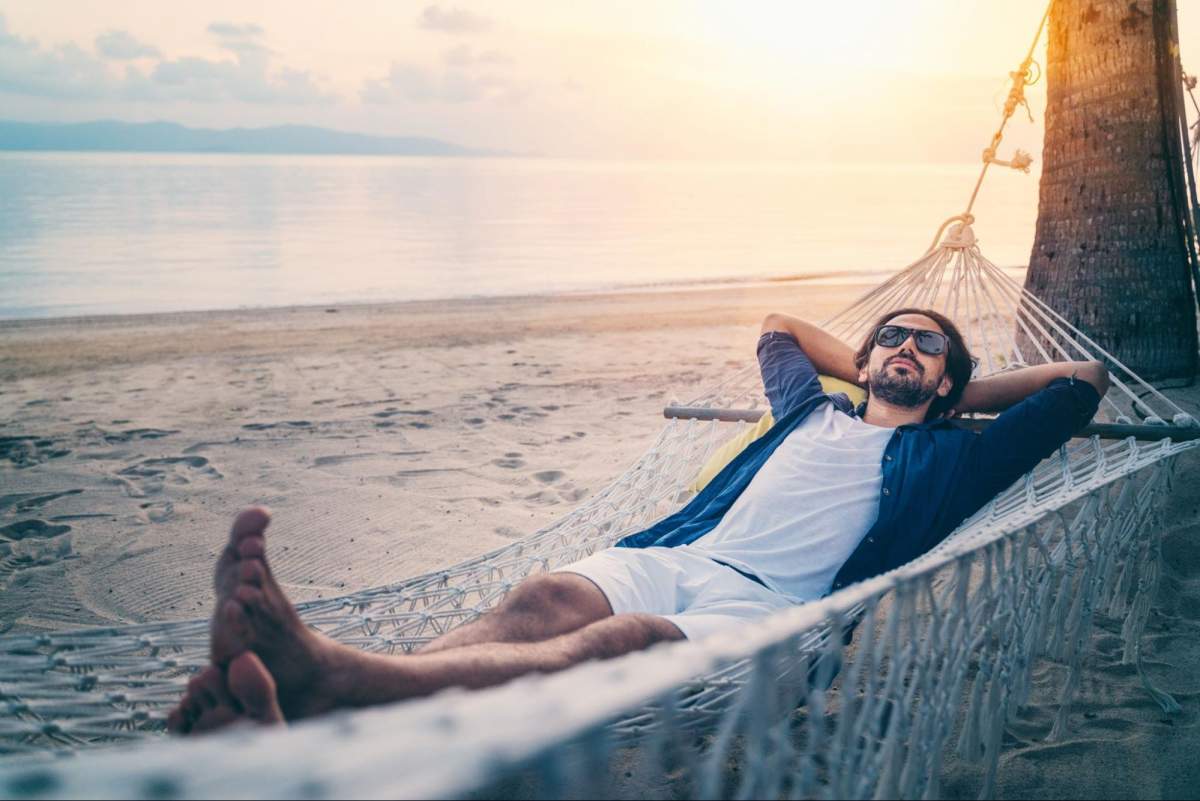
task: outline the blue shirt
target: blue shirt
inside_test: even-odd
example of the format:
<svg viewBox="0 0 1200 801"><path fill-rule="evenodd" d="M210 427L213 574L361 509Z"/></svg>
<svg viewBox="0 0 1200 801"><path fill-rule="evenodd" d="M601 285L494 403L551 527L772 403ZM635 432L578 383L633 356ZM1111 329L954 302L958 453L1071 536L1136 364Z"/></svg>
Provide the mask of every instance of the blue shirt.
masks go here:
<svg viewBox="0 0 1200 801"><path fill-rule="evenodd" d="M1093 418L1101 398L1090 382L1061 377L1005 411L981 433L963 429L944 419L897 426L884 451L878 518L834 577L831 591L899 567L935 547L963 521L1066 442ZM764 389L776 422L764 435L750 444L683 508L652 526L618 541L618 548L687 545L712 530L779 444L817 407L829 402L845 414L858 415L844 393L824 394L815 368L792 335L775 331L762 334L757 347Z"/></svg>

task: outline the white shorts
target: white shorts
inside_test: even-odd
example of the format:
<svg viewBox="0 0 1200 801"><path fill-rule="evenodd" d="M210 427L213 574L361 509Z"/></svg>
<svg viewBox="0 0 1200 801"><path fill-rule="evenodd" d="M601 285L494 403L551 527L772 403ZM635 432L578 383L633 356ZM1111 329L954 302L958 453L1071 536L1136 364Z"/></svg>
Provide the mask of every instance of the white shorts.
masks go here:
<svg viewBox="0 0 1200 801"><path fill-rule="evenodd" d="M614 614L645 613L664 617L680 629L687 639L696 640L738 624L748 624L794 604L784 596L770 590L736 571L684 546L673 547L609 548L555 571L575 573L591 580L607 597Z"/></svg>

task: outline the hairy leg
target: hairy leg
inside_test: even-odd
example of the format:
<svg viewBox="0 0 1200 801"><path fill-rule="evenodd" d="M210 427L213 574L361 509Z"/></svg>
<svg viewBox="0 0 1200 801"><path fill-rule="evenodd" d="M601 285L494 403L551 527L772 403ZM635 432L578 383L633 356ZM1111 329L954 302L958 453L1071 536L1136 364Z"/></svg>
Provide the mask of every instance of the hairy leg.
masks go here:
<svg viewBox="0 0 1200 801"><path fill-rule="evenodd" d="M612 608L602 591L590 580L580 575L568 573L553 573L530 577L511 592L498 607L467 624L460 626L420 648L417 653L428 654L455 648L486 643L514 643L542 641L571 632L612 615Z"/></svg>
<svg viewBox="0 0 1200 801"><path fill-rule="evenodd" d="M335 690L338 707L360 707L425 696L449 687L477 689L498 685L526 674L555 672L591 660L612 658L647 648L658 643L685 639L683 633L665 618L645 614L623 614L602 619L569 633L540 642L483 643L402 657L391 657L358 652L361 657L354 669L343 674L344 680Z"/></svg>
<svg viewBox="0 0 1200 801"><path fill-rule="evenodd" d="M594 602L604 596L583 577L547 577L544 589L514 598L510 611L492 628L481 627L481 633L518 638L549 631L525 620L539 593L581 592L587 609L562 615L553 625L578 628L540 642L466 643L426 653L394 657L363 652L334 641L306 627L272 575L266 557L265 528L270 519L265 510L251 509L239 515L217 569L218 606L212 623L213 663L219 669L229 669L244 653L256 656L277 688L276 702L287 720L301 719L342 707L367 706L426 695L451 686L478 688L499 684L526 673L556 671L587 660L609 658L684 636L670 621L651 615L612 615L605 599L602 610ZM582 621L595 614L602 615L590 623Z"/></svg>

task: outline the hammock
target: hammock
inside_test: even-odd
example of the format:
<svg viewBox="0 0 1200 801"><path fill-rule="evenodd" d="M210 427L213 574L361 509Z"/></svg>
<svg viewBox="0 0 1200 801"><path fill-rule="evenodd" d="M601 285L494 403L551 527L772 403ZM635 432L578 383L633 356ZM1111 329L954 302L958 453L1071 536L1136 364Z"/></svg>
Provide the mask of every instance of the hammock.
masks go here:
<svg viewBox="0 0 1200 801"><path fill-rule="evenodd" d="M908 565L724 638L686 642L471 694L451 691L421 702L303 723L287 731L228 735L45 763L44 756L156 736L190 674L207 662L206 620L1 638L0 796L59 795L170 795L247 794L457 796L473 790L498 791L523 770L528 795L617 794L631 753L663 794L854 797L937 796L940 766L950 745L986 765L990 793L1005 721L1027 696L1034 660L1046 657L1067 666L1062 705L1050 738L1063 735L1094 614L1124 615L1125 661L1140 666L1138 646L1159 572L1156 499L1167 490L1178 453L1197 444L1195 421L982 256L969 226L959 222L940 245L825 324L846 341L857 341L878 312L903 305L931 306L959 322L984 375L1042 361L1102 358L1112 366L1112 385L1097 416L1099 433L1073 441L966 521L938 548ZM299 607L304 621L329 636L367 650L397 655L410 650L493 607L524 577L576 561L682 506L699 465L745 423L719 423L720 416L751 420L766 406L756 369L746 368L678 412L632 468L573 512L527 539L433 574ZM744 770L734 785L725 767L735 754L744 755ZM1147 688L1167 711L1179 707L1147 681ZM1144 436L1105 439L1115 426ZM854 642L844 650L843 634L857 620Z"/></svg>

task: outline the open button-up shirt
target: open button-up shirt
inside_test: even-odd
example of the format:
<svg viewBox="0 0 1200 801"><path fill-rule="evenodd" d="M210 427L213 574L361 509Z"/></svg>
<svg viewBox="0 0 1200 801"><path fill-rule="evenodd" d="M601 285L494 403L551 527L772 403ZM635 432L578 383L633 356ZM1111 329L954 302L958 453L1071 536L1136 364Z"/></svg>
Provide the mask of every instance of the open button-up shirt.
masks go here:
<svg viewBox="0 0 1200 801"><path fill-rule="evenodd" d="M1066 442L1093 418L1101 397L1091 383L1073 378L1059 378L1005 411L981 433L963 429L944 419L897 426L884 451L878 518L834 577L830 592L901 566L936 546L963 521ZM839 411L855 416L859 415L845 393L824 394L815 368L792 335L775 331L762 334L757 347L764 389L776 422L768 432L750 444L681 510L617 543L618 548L688 545L713 529L780 443L818 407L832 402Z"/></svg>

